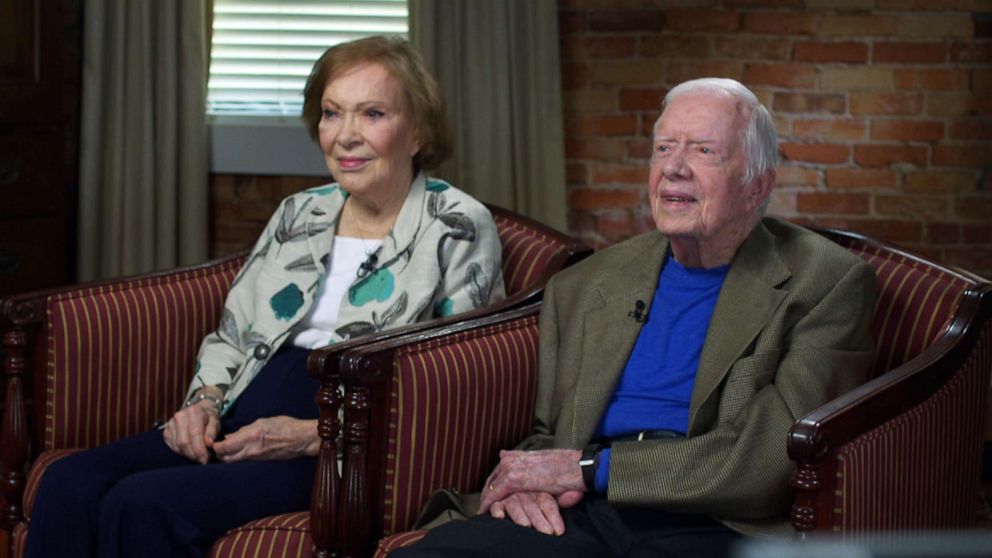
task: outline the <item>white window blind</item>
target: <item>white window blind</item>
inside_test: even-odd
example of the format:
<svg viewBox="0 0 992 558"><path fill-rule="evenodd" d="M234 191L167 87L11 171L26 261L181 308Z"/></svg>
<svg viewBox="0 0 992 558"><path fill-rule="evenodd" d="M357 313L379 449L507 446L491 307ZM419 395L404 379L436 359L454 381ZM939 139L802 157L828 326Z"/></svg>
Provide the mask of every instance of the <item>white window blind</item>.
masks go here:
<svg viewBox="0 0 992 558"><path fill-rule="evenodd" d="M408 13L406 0L329 1L325 0L214 0L213 32L207 109L209 114L299 116L302 106L302 90L314 62L329 46L371 35L408 35Z"/></svg>

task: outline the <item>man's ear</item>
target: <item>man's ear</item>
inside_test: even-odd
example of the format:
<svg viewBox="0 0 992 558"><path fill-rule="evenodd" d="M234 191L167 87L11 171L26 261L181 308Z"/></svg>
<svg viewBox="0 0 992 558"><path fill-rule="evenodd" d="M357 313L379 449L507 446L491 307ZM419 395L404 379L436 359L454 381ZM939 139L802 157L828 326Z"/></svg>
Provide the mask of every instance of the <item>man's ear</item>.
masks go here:
<svg viewBox="0 0 992 558"><path fill-rule="evenodd" d="M762 205L768 197L774 187L776 180L776 173L775 169L769 169L753 180L749 186L747 194L748 198L748 206L751 211Z"/></svg>

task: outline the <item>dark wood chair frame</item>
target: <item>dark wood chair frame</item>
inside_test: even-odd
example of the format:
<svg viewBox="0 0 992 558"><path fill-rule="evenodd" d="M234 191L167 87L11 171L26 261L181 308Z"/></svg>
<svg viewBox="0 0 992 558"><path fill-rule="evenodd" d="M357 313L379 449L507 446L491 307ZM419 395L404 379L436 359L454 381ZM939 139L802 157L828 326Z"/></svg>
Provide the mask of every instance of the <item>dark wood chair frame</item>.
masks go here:
<svg viewBox="0 0 992 558"><path fill-rule="evenodd" d="M3 505L0 511L0 527L9 531L24 519L22 505L27 469L43 444L44 433L30 425L42 423L42 406L34 403L44 401L44 383L32 380L37 376L32 363L45 361L45 322L47 301L51 296L80 289L126 284L229 264L233 265L246 257L249 249L232 255L197 265L128 277L88 282L10 296L0 300L0 328L4 357L4 369L2 421L0 428L0 495ZM345 352L369 343L440 328L449 328L460 322L526 305L540 299L545 285L554 273L587 257L593 251L582 242L530 218L494 205L487 204L494 217L504 217L560 241L563 246L544 266L547 271L531 280L527 287L499 302L467 313L413 324L313 351L307 362L309 374L324 383L317 396L321 411L318 432L322 439L318 471L314 485L312 515L313 536L318 548L328 548L334 545L334 502L338 501L340 480L336 465L336 439L341 429L337 416L343 398L339 380L340 365Z"/></svg>
<svg viewBox="0 0 992 558"><path fill-rule="evenodd" d="M43 445L44 432L30 425L43 424L42 406L34 403L46 400L43 383L31 381L37 374L32 365L37 362L44 362L47 343L43 341L49 334L45 327L46 307L50 297L63 293L89 288L104 287L148 281L177 274L210 269L228 264L237 265L249 254L247 249L231 255L196 265L127 277L93 281L19 294L0 299L0 329L4 354L3 411L0 432L0 495L3 501L3 507L0 513L0 528L10 530L24 518L21 504L28 466ZM26 392L25 385L30 386L30 393Z"/></svg>
<svg viewBox="0 0 992 558"><path fill-rule="evenodd" d="M831 532L837 476L837 451L839 447L919 405L932 395L959 370L981 341L988 351L992 338L992 283L972 273L926 259L904 249L852 232L833 229L813 229L844 246L846 241L853 241L898 255L921 266L931 267L964 280L971 285L963 293L950 323L940 338L911 359L813 411L793 424L787 442L787 452L797 466L789 483L795 492L795 501L791 509L790 520L801 539L814 531ZM986 386L990 374L986 371Z"/></svg>
<svg viewBox="0 0 992 558"><path fill-rule="evenodd" d="M367 390L349 390L342 381L343 368L352 352L374 342L377 346L386 341L420 334L426 339L460 330L463 324L540 301L545 285L554 273L583 259L593 252L585 245L526 217L517 217L522 221L556 235L568 246L547 266L550 271L534 282L534 287L508 297L503 301L485 308L451 317L398 328L367 338L342 343L311 353L307 370L322 383L316 399L321 409L317 432L321 438L316 477L311 503L311 529L315 546L314 556L323 558L338 554L339 549L345 557L353 549L365 546L369 526L362 523L367 516L365 491L358 488L365 480L357 480L355 471L364 470L364 447L360 442L368 437L368 421L362 418L371 408L384 408L381 394L370 399ZM343 454L344 474L338 472L338 437L343 437L344 446L349 449ZM365 366L362 373L374 377L381 377L383 368ZM494 216L505 210L490 205ZM339 418L344 408L344 424Z"/></svg>
<svg viewBox="0 0 992 558"><path fill-rule="evenodd" d="M329 493L337 493L338 507L328 506L320 517L328 523L322 527L329 530L325 539L318 540L313 522L317 515L313 512L311 524L315 540L315 556L363 557L371 555L371 548L381 530L378 520L382 486L377 482L383 478L383 465L388 442L389 405L387 400L394 377L394 353L400 347L427 342L469 330L488 327L540 314L540 300L530 304L467 320L456 321L411 335L397 336L347 351L341 359L337 377L326 376L322 377L320 432L329 434L323 441L321 452L321 468L324 482L341 487ZM341 478L337 478L337 442L333 434L337 431L338 411L343 401L344 408L343 460ZM333 399L340 385L344 386L344 398Z"/></svg>

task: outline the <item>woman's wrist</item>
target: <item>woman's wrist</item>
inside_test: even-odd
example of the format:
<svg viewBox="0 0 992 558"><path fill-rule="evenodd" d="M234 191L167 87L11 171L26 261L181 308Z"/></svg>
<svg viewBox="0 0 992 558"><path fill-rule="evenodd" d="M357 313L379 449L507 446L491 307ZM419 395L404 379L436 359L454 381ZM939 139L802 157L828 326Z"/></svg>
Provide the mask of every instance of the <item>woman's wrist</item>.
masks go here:
<svg viewBox="0 0 992 558"><path fill-rule="evenodd" d="M183 408L194 406L208 400L219 413L222 409L224 404L224 394L220 389L210 386L206 386L199 389L190 396L184 403Z"/></svg>
<svg viewBox="0 0 992 558"><path fill-rule="evenodd" d="M321 439L318 433L318 421L315 419L305 420L303 427L305 434L306 443L304 449L304 455L313 457L318 455L321 443Z"/></svg>

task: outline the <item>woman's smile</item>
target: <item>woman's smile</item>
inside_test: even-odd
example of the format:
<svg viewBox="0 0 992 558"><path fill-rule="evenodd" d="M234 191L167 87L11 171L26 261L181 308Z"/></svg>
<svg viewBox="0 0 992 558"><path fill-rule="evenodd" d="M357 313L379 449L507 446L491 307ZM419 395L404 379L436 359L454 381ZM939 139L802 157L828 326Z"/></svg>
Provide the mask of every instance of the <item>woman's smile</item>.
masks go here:
<svg viewBox="0 0 992 558"><path fill-rule="evenodd" d="M367 162L371 160L370 158L350 157L338 157L338 164L343 172L360 170Z"/></svg>

